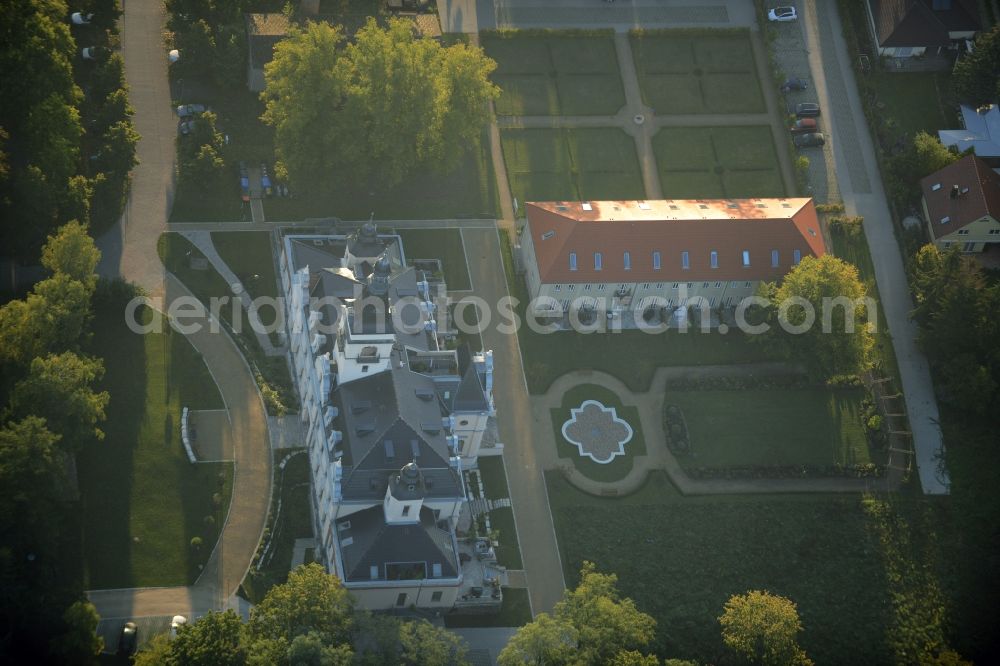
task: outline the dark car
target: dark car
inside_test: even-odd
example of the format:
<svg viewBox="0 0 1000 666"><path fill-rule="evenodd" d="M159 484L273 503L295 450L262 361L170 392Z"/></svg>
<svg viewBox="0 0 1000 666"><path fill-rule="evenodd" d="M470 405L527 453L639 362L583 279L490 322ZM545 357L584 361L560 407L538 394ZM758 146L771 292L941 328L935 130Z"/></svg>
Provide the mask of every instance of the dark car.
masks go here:
<svg viewBox="0 0 1000 666"><path fill-rule="evenodd" d="M799 91L805 91L808 87L807 81L801 78L794 77L786 80L781 87L782 92Z"/></svg>
<svg viewBox="0 0 1000 666"><path fill-rule="evenodd" d="M261 185L266 196L271 196L273 193L272 184L268 174L266 163L261 163L260 167L261 179Z"/></svg>
<svg viewBox="0 0 1000 666"><path fill-rule="evenodd" d="M808 133L796 135L793 139L794 144L798 147L817 147L825 144L825 136L821 133Z"/></svg>
<svg viewBox="0 0 1000 666"><path fill-rule="evenodd" d="M801 118L808 117L815 117L820 115L820 106L816 103L800 103L796 105L795 110L797 117Z"/></svg>
<svg viewBox="0 0 1000 666"><path fill-rule="evenodd" d="M178 131L182 136L186 136L190 134L193 130L195 126L195 121L190 119L179 121L178 126Z"/></svg>
<svg viewBox="0 0 1000 666"><path fill-rule="evenodd" d="M818 127L817 119L813 118L802 118L795 121L789 128L792 134L798 134L811 133L817 131Z"/></svg>
<svg viewBox="0 0 1000 666"><path fill-rule="evenodd" d="M135 652L137 647L138 630L137 625L133 622L126 622L121 631L118 647L118 655L132 656Z"/></svg>
<svg viewBox="0 0 1000 666"><path fill-rule="evenodd" d="M203 113L207 110L206 106L199 104L187 104L176 107L176 112L179 118L189 118Z"/></svg>

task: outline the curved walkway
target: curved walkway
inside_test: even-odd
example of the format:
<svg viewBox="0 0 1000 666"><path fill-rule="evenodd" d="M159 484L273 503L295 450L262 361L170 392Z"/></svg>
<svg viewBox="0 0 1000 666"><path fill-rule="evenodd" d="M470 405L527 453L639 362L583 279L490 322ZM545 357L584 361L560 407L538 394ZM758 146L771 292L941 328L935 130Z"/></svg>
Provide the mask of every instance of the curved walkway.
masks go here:
<svg viewBox="0 0 1000 666"><path fill-rule="evenodd" d="M723 479L697 480L689 477L668 448L660 414L668 380L688 377L753 376L763 377L789 374L797 370L796 366L783 363L762 363L737 366L692 366L659 368L655 373L648 392L634 392L616 377L601 371L574 371L561 376L550 387L546 394L536 399L533 406L536 419L550 419L550 410L561 407L563 395L569 390L581 384L597 384L618 394L624 404L637 407L648 453L633 457L633 468L623 479L612 482L595 481L578 471L572 464L558 458L553 434L548 446L543 447L548 468L559 469L573 485L587 493L599 496L627 495L639 489L651 471L664 469L678 489L686 495L781 493L851 493L885 489L889 481L885 478L751 479ZM554 432L551 428L542 428L542 432Z"/></svg>
<svg viewBox="0 0 1000 666"><path fill-rule="evenodd" d="M88 596L104 619L155 615L196 614L226 606L239 586L252 561L264 527L270 498L271 458L263 403L250 369L229 336L204 331L187 336L214 377L232 420L234 472L232 498L228 516L218 541L199 579L192 587L152 588L89 591ZM122 40L126 76L135 113L135 127L142 137L137 148L138 165L133 173L129 201L121 222L97 241L104 256L98 270L103 277L121 277L140 285L149 296L164 298L164 311L175 297L191 295L181 282L164 270L155 248L160 234L166 230L173 193L176 120L172 112L165 51L161 37L165 18L162 2L128 2L122 20Z"/></svg>

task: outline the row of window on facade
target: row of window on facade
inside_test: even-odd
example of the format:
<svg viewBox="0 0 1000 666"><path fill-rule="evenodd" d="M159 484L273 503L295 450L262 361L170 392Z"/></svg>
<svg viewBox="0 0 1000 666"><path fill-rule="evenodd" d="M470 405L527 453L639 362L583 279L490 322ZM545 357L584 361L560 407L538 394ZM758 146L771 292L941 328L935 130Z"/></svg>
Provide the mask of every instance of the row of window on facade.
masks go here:
<svg viewBox="0 0 1000 666"><path fill-rule="evenodd" d="M652 251L652 258L653 270L662 270L662 255L660 251ZM741 265L748 268L751 264L751 251L744 248L741 252ZM680 256L682 269L690 269L690 251L681 251ZM599 271L603 269L603 252L594 252L594 270ZM623 251L623 264L624 270L632 270L632 260L630 251ZM569 267L572 272L578 270L578 260L576 252L569 252ZM771 252L771 266L777 268L780 264L780 252L774 248ZM711 268L719 268L719 263L718 251L712 250L709 257ZM801 260L801 250L794 250L792 264L797 265Z"/></svg>
<svg viewBox="0 0 1000 666"><path fill-rule="evenodd" d="M975 242L966 242L962 244L962 252L971 252L975 251L977 243ZM945 249L949 248L953 245L953 241L945 241L944 244Z"/></svg>
<svg viewBox="0 0 1000 666"><path fill-rule="evenodd" d="M648 307L656 305L668 308L681 307L687 305L703 307L707 304L711 309L719 305L726 307L731 307L736 304L738 298L731 296L721 298L717 296L712 296L707 298L690 299L680 298L676 299L670 298L663 298L647 297L640 299L636 310L644 311ZM575 302L582 308L593 307L597 306L597 299L574 300L564 299L558 301L562 311L569 311L571 305ZM554 310L553 303L540 305L542 309Z"/></svg>
<svg viewBox="0 0 1000 666"><path fill-rule="evenodd" d="M666 288L666 283L661 282L657 283L642 283L641 288L647 290L651 288L661 290ZM720 289L723 285L723 281L717 281L713 283L709 282L701 282L701 289L707 289L711 288ZM740 288L740 284L745 288L750 288L753 284L749 281L744 282L738 281L732 281L729 286L732 288ZM596 284L596 291L605 291L608 285L606 284ZM619 286L619 292L628 291L629 283L624 283ZM680 289L681 282L673 282L670 289L676 290ZM566 285L567 291L574 291L577 285L572 283ZM562 290L562 284L554 284L553 291L558 292ZM584 291L590 291L594 285L590 284L582 285ZM694 289L694 283L689 282L685 283L685 289Z"/></svg>

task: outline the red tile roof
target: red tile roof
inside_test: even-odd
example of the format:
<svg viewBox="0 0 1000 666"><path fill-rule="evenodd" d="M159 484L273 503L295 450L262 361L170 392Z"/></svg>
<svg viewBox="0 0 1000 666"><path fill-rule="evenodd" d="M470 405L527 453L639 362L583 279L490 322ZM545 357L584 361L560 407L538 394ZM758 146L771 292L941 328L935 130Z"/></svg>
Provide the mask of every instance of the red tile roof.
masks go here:
<svg viewBox="0 0 1000 666"><path fill-rule="evenodd" d="M969 154L920 181L932 231L935 239L945 236L987 215L1000 221L1000 176L981 159ZM953 199L952 194L954 186L958 186L959 195ZM942 224L941 219L949 220ZM968 192L961 193L968 187Z"/></svg>
<svg viewBox="0 0 1000 666"><path fill-rule="evenodd" d="M778 280L792 268L795 249L803 256L822 256L826 250L812 198L788 199L684 200L569 202L530 202L525 205L528 223L525 232L531 234L541 283L558 283L723 280ZM743 267L742 252L749 251L751 265ZM595 253L601 253L601 270L595 269ZM711 266L711 252L717 252L717 269ZM689 269L682 266L682 252L687 252ZM772 253L778 251L778 266L772 266ZM654 253L659 253L660 269L654 267ZM571 270L571 253L576 256L576 270ZM630 268L625 266L627 251Z"/></svg>

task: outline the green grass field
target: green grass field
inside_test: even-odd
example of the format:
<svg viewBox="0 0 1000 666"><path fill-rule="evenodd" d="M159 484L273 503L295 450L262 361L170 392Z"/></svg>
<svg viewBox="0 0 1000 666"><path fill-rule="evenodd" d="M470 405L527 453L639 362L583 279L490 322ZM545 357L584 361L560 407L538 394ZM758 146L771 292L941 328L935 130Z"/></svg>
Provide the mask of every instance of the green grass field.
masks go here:
<svg viewBox="0 0 1000 666"><path fill-rule="evenodd" d="M269 232L263 231L246 232L232 231L212 232L211 239L220 257L241 280L251 297L256 298L264 296L275 298L278 294L278 285L276 276L274 259Z"/></svg>
<svg viewBox="0 0 1000 666"><path fill-rule="evenodd" d="M691 455L678 458L684 466L713 467L760 465L851 465L871 462L860 414L860 402L864 395L863 390L835 390L823 388L784 389L667 391L664 401L677 405L682 411L688 428L692 451Z"/></svg>
<svg viewBox="0 0 1000 666"><path fill-rule="evenodd" d="M512 195L519 201L638 199L646 198L633 139L617 128L589 128L585 129L509 129L501 131L501 139Z"/></svg>
<svg viewBox="0 0 1000 666"><path fill-rule="evenodd" d="M612 33L583 35L570 32L548 33L506 31L482 33L481 42L485 51L499 65L491 78L503 91L495 106L499 115L614 115L626 103Z"/></svg>
<svg viewBox="0 0 1000 666"><path fill-rule="evenodd" d="M666 31L631 32L630 40L643 99L658 114L695 114L762 113L766 109L757 75L749 35L738 31L702 32Z"/></svg>
<svg viewBox="0 0 1000 666"><path fill-rule="evenodd" d="M680 199L781 197L786 195L770 128L766 126L662 128L652 139L664 197Z"/></svg>
<svg viewBox="0 0 1000 666"><path fill-rule="evenodd" d="M509 493L503 459L501 456L481 456L477 463L485 491L485 496L490 499L500 499L509 497Z"/></svg>
<svg viewBox="0 0 1000 666"><path fill-rule="evenodd" d="M702 663L734 663L722 644L718 619L729 596L761 588L796 601L804 629L799 642L815 663L906 663L900 644L915 640L931 623L947 621L933 614L951 565L940 557L950 538L946 522L935 516L943 504L902 500L890 502L890 520L873 518L859 495L782 495L681 497L664 473L653 473L640 491L620 499L597 498L576 490L556 472L545 473L567 585L576 585L583 560L593 561L601 571L617 573L620 591L657 620L655 648L661 657L692 659Z"/></svg>
<svg viewBox="0 0 1000 666"><path fill-rule="evenodd" d="M400 229L396 231L402 239L404 252L408 262L418 259L440 259L449 290L468 290L472 287L461 233L460 229Z"/></svg>
<svg viewBox="0 0 1000 666"><path fill-rule="evenodd" d="M563 395L561 408L550 410L558 457L570 460L576 469L585 476L597 481L610 482L621 480L632 470L634 455L645 455L646 449L638 410L634 407L624 405L616 393L600 386L592 384L581 384L569 390ZM607 407L614 407L618 417L624 420L632 427L633 435L630 441L625 444L625 455L616 457L608 464L601 464L581 455L577 447L565 440L562 434L562 426L571 415L571 409L578 408L583 401L588 399L597 400Z"/></svg>
<svg viewBox="0 0 1000 666"><path fill-rule="evenodd" d="M128 330L122 316L125 302L97 303L91 352L104 359L106 374L100 387L112 394L104 428L106 439L83 451L77 458L80 485L85 589L186 585L196 580L199 565L207 560L227 513L232 484L232 465L228 463L189 463L184 452L180 432L181 408L218 409L224 407L214 381L197 353L182 335L171 331L139 335ZM196 553L189 544L196 535L205 541ZM212 516L215 525L205 525L205 516Z"/></svg>
<svg viewBox="0 0 1000 666"><path fill-rule="evenodd" d="M876 71L873 75L879 103L884 104L884 113L897 122L900 129L911 137L921 130L935 135L937 130L960 127L950 89L949 74L940 72L896 72Z"/></svg>

